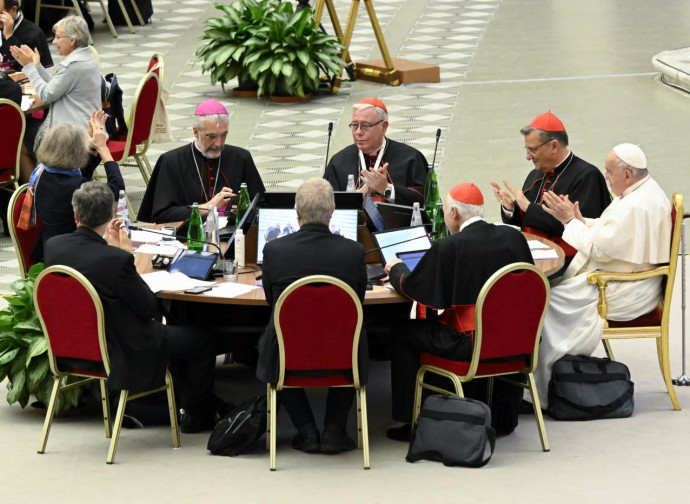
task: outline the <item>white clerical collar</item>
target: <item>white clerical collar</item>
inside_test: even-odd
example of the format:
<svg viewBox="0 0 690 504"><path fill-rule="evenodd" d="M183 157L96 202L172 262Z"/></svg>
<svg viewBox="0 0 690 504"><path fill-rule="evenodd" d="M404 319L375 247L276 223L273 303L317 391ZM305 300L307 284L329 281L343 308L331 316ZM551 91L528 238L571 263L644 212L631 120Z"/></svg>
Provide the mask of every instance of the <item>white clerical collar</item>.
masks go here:
<svg viewBox="0 0 690 504"><path fill-rule="evenodd" d="M463 223L460 227L458 232L460 232L468 226L478 221L484 220L481 218L483 217L475 216L469 219Z"/></svg>
<svg viewBox="0 0 690 504"><path fill-rule="evenodd" d="M650 175L647 175L646 177L635 183L624 190L620 197L621 198L622 198L634 191L648 180L650 179Z"/></svg>
<svg viewBox="0 0 690 504"><path fill-rule="evenodd" d="M22 22L23 20L23 15L21 11L20 10L17 17L14 21L13 34Z"/></svg>
<svg viewBox="0 0 690 504"><path fill-rule="evenodd" d="M384 153L387 142L386 138L384 136L382 144L378 151L378 154L374 165L371 171L376 170L381 163L383 154ZM369 168L365 163L364 157L364 153L359 149L359 157L361 170L368 170ZM377 152L375 151L369 156L371 157Z"/></svg>

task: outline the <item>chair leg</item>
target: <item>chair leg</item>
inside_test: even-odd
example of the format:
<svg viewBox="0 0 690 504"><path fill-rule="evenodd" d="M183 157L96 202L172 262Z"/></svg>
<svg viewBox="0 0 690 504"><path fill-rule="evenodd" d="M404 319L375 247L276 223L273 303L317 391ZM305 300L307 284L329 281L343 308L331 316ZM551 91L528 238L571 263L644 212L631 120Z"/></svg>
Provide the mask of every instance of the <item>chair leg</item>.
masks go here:
<svg viewBox="0 0 690 504"><path fill-rule="evenodd" d="M122 0L117 0L122 13L128 27L130 31L130 33L135 33L135 31L130 19L127 11L124 5Z"/></svg>
<svg viewBox="0 0 690 504"><path fill-rule="evenodd" d="M130 2L141 26L145 26L145 22L141 14L137 4L135 0L130 0Z"/></svg>
<svg viewBox="0 0 690 504"><path fill-rule="evenodd" d="M536 386L533 374L529 373L527 376L528 386L532 400L534 411L539 433L543 451L545 452L549 452L550 448L546 432L542 413L539 398L536 390Z"/></svg>
<svg viewBox="0 0 690 504"><path fill-rule="evenodd" d="M101 6L104 17L113 37L117 39L118 36L108 12L107 8L103 0L99 0L99 2Z"/></svg>
<svg viewBox="0 0 690 504"><path fill-rule="evenodd" d="M168 407L171 427L173 448L180 448L180 433L177 412L174 390L173 380L169 370L166 370L166 390L168 402Z"/></svg>
<svg viewBox="0 0 690 504"><path fill-rule="evenodd" d="M272 412L271 405L271 389L270 384L267 384L267 389L266 393L267 399L267 414L266 431L265 435L266 445L265 447L266 451L270 451L270 431L271 433L270 424L270 420Z"/></svg>
<svg viewBox="0 0 690 504"><path fill-rule="evenodd" d="M147 168L139 155L135 154L133 157L138 167L146 185L148 185L150 178Z"/></svg>
<svg viewBox="0 0 690 504"><path fill-rule="evenodd" d="M422 386L425 373L426 370L422 367L418 371L416 381L413 407L412 422L412 426L416 425L421 409L422 390Z"/></svg>
<svg viewBox="0 0 690 504"><path fill-rule="evenodd" d="M46 413L44 424L37 452L40 454L44 453L53 419L57 400L60 390L60 382L61 378L56 376L54 380L53 386L47 412Z"/></svg>
<svg viewBox="0 0 690 504"><path fill-rule="evenodd" d="M358 412L358 422L361 426L360 436L361 436L364 461L364 470L370 470L369 450L368 419L366 397L366 390L365 386L361 386L357 392L357 396L359 405Z"/></svg>
<svg viewBox="0 0 690 504"><path fill-rule="evenodd" d="M106 438L112 438L112 424L110 414L109 394L106 385L105 380L99 380L100 389L104 423L105 428Z"/></svg>
<svg viewBox="0 0 690 504"><path fill-rule="evenodd" d="M362 450L362 424L361 411L362 413L361 396L358 389L356 392L357 416L356 414L357 422L357 448Z"/></svg>
<svg viewBox="0 0 690 504"><path fill-rule="evenodd" d="M657 339L657 352L662 375L664 381L673 406L676 411L680 411L681 407L678 401L672 381L670 368L668 339L663 335Z"/></svg>
<svg viewBox="0 0 690 504"><path fill-rule="evenodd" d="M122 389L120 396L119 402L114 425L113 428L113 433L106 461L107 464L113 464L119 440L120 433L128 396L128 391Z"/></svg>
<svg viewBox="0 0 690 504"><path fill-rule="evenodd" d="M610 343L611 342L607 339L602 339L602 343L604 347L607 357L611 360L615 360L615 356L614 356Z"/></svg>
<svg viewBox="0 0 690 504"><path fill-rule="evenodd" d="M276 471L276 402L277 390L271 385L270 394L270 407L271 411L270 422L270 471Z"/></svg>

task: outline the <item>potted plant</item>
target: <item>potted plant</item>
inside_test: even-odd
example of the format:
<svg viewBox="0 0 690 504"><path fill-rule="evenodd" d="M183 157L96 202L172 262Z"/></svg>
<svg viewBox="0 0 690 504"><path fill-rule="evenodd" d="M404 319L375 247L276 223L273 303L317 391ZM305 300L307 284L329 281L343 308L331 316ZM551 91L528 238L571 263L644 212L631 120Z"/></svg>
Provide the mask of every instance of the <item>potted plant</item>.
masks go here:
<svg viewBox="0 0 690 504"><path fill-rule="evenodd" d="M222 16L206 19L205 24L205 30L201 40L209 40L207 44L198 48L196 52L197 60L202 63L202 73L210 72L211 81L213 85L220 83L223 90L228 82L237 77L239 85L233 92L237 95L243 95L246 91L252 96L256 96L257 84L252 81L247 70L243 64L243 55L246 49L245 44L252 36L254 30L261 26L261 22L266 10L260 1L254 0L241 0L230 5L220 4L215 4L215 8L223 12Z"/></svg>
<svg viewBox="0 0 690 504"><path fill-rule="evenodd" d="M322 75L326 81L340 71L341 65L345 65L340 56L344 48L336 37L325 35L313 20L313 13L310 9L294 10L292 3L278 0L240 0L229 6L215 6L225 13L224 17L208 19L207 24L208 28L202 38L211 41L207 45L198 49L197 56L202 63L202 72L211 71L211 83L221 82L221 86L236 75L240 83L249 80L258 85L258 95L294 96L304 98L319 87Z"/></svg>
<svg viewBox="0 0 690 504"><path fill-rule="evenodd" d="M49 365L47 351L47 343L33 301L33 290L36 277L43 269L43 263L37 263L30 268L26 278L17 280L9 286L15 295L4 297L9 305L0 311L0 382L7 378L7 400L10 405L18 402L23 409L28 403L31 395L44 404L48 404L52 390L54 378ZM76 387L60 393L58 397L57 413L76 406L85 387Z"/></svg>

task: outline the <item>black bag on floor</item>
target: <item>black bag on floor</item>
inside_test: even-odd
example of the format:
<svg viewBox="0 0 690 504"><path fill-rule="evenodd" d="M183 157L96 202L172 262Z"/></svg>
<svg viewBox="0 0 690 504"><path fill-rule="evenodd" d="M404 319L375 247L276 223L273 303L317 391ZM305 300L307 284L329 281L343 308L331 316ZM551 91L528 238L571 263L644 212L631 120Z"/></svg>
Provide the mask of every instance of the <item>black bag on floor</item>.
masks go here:
<svg viewBox="0 0 690 504"><path fill-rule="evenodd" d="M630 417L634 409L634 384L630 379L630 372L625 364L605 358L599 358L584 356L566 355L553 364L548 396L548 412L553 418L561 420L586 420Z"/></svg>
<svg viewBox="0 0 690 504"><path fill-rule="evenodd" d="M128 129L124 115L123 98L123 93L121 88L118 83L115 73L110 73L101 78L101 88L102 110L108 114L105 125L106 130L110 138L114 140L124 140L128 132Z"/></svg>
<svg viewBox="0 0 690 504"><path fill-rule="evenodd" d="M127 25L121 9L117 1L108 1L108 12L114 25L118 26ZM146 25L150 23L150 19L153 13L152 0L134 0ZM140 25L140 23L133 8L130 0L122 0L131 22L135 26Z"/></svg>
<svg viewBox="0 0 690 504"><path fill-rule="evenodd" d="M493 453L495 445L495 432L491 425L491 411L485 403L476 400L453 396L431 395L424 401L418 421L412 431L409 450L405 460L415 462L422 459L440 461L446 466L480 467L488 463Z"/></svg>
<svg viewBox="0 0 690 504"><path fill-rule="evenodd" d="M235 456L245 452L247 448L264 434L266 430L267 400L265 395L260 395L246 401L225 415L214 427L207 444L207 449L216 455Z"/></svg>

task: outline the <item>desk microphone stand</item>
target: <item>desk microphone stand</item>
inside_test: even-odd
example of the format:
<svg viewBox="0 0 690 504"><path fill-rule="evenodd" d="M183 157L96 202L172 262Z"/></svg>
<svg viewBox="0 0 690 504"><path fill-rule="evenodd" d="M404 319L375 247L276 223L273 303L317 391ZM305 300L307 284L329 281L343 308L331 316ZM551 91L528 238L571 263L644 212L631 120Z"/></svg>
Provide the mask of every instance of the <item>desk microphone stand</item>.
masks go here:
<svg viewBox="0 0 690 504"><path fill-rule="evenodd" d="M686 372L686 349L685 326L686 291L686 287L685 283L686 277L686 273L685 238L685 221L682 222L681 229L681 257L682 261L681 268L682 275L681 282L681 286L682 290L681 295L681 311L682 333L682 372L681 376L673 380L673 385L684 386L690 386L690 378ZM690 214L684 214L683 219L690 217Z"/></svg>

